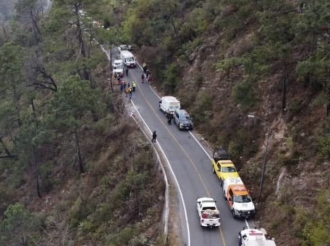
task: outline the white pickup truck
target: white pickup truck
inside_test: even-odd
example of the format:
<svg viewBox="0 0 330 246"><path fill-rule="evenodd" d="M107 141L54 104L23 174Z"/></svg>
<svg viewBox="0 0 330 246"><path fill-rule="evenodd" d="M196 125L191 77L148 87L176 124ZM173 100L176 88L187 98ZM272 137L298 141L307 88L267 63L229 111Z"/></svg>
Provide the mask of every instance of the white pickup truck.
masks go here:
<svg viewBox="0 0 330 246"><path fill-rule="evenodd" d="M220 226L220 215L218 210L216 206L216 202L213 198L203 197L198 199L197 200L197 208L198 214L200 218L200 223L202 227L216 227Z"/></svg>
<svg viewBox="0 0 330 246"><path fill-rule="evenodd" d="M276 246L274 239L272 238L267 237L267 233L263 228L259 229L252 229L242 228L244 229L240 232L239 233L239 246Z"/></svg>

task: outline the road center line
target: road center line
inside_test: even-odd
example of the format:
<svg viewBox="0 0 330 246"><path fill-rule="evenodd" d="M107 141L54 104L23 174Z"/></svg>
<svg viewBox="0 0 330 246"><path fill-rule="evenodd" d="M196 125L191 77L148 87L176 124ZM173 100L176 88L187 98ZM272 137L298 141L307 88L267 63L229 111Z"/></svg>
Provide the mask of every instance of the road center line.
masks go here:
<svg viewBox="0 0 330 246"><path fill-rule="evenodd" d="M173 139L178 145L189 160L194 168L208 196L211 197L211 195L203 179L194 162L190 157L186 151L176 138L168 128L166 124L164 122L155 111L154 109L145 96L145 95L142 90L139 90L139 91L147 104L148 104L150 108L161 123L162 124ZM220 235L224 246L227 246L224 235L222 231L221 227L219 227ZM132 75L135 81L137 81L133 73ZM138 88L138 84L137 82L137 86Z"/></svg>
<svg viewBox="0 0 330 246"><path fill-rule="evenodd" d="M190 130L189 133L201 148L209 159L212 161L212 158L206 150L202 145L200 142L194 135ZM150 84L149 86L151 90L158 98L158 99L162 99L161 98L157 93L152 87ZM245 223L249 229L249 225L247 220L245 218ZM143 70L142 66L138 63L137 63L141 70ZM133 76L135 80L135 76L133 74Z"/></svg>

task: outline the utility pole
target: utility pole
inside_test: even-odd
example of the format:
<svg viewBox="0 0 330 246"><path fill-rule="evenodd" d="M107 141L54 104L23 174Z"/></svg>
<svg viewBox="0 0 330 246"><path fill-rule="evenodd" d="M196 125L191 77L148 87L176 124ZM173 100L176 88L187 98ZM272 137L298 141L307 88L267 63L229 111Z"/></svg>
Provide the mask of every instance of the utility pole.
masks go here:
<svg viewBox="0 0 330 246"><path fill-rule="evenodd" d="M266 139L265 149L263 157L262 169L261 173L260 184L259 190L258 203L262 202L261 201L263 188L265 172L266 170L267 159L268 147L270 135L270 128L271 127L267 126ZM248 115L248 118L256 118L266 123L267 125L267 121L257 116L253 115L249 114L251 115Z"/></svg>
<svg viewBox="0 0 330 246"><path fill-rule="evenodd" d="M109 41L109 60L110 64L109 65L110 69L109 73L110 75L110 79L109 77L111 91L112 93L114 92L113 88L113 84L112 77L113 77L112 70L112 58L111 45Z"/></svg>

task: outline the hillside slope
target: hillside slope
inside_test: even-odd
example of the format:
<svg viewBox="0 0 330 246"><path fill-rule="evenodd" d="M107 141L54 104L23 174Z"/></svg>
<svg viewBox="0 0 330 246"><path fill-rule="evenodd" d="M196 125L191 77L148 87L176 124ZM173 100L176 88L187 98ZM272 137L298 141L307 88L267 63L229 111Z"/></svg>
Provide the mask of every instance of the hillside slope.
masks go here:
<svg viewBox="0 0 330 246"><path fill-rule="evenodd" d="M114 246L131 245L162 245L162 213L164 201L164 185L162 175L158 170L156 159L149 142L127 115L121 95L117 87L112 91L108 81L109 63L99 46L93 40L94 36L86 34L84 29L90 22L78 14L82 8L81 1L55 1L49 15L45 17L35 0L19 0L6 37L0 45L0 219L0 246L35 245L87 245L91 246L108 245Z"/></svg>
<svg viewBox="0 0 330 246"><path fill-rule="evenodd" d="M193 115L198 131L214 146L223 146L228 149L242 176L256 200L259 210L258 220L276 237L279 245L323 245L330 242L327 230L329 226L329 205L328 200L330 193L330 153L329 118L330 100L329 96L330 4L327 0L311 1L279 1L273 2L265 0L251 1L240 0L208 1L190 0L181 1L139 0L115 8L123 19L111 22L123 35L121 41L129 41L137 45L140 61L148 64L155 78L155 83L164 94L173 94L179 97L183 106ZM266 174L261 200L258 202L261 168L267 131L269 139ZM260 118L248 119L247 114L253 114Z"/></svg>

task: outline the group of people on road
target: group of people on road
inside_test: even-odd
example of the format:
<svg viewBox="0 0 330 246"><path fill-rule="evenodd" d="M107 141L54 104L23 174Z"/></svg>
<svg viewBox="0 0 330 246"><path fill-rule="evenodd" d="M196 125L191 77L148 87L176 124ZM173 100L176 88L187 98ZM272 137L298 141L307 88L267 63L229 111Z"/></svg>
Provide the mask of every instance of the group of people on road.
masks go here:
<svg viewBox="0 0 330 246"><path fill-rule="evenodd" d="M120 85L120 87L121 95L124 91L126 95L127 98L128 96L129 100L130 101L131 101L133 92L137 91L136 90L136 83L137 82L133 81L131 86L130 83L126 83L126 81L122 80L119 76L118 81L118 85Z"/></svg>
<svg viewBox="0 0 330 246"><path fill-rule="evenodd" d="M141 76L141 81L142 83L146 82L150 84L152 81L152 76L150 72L147 67L146 63L143 63L142 69L143 67L143 72Z"/></svg>

